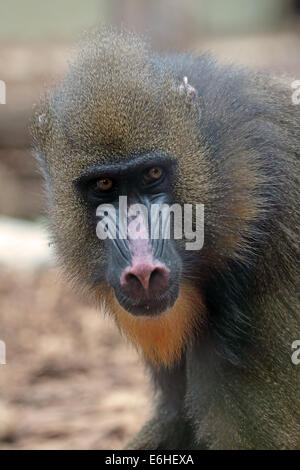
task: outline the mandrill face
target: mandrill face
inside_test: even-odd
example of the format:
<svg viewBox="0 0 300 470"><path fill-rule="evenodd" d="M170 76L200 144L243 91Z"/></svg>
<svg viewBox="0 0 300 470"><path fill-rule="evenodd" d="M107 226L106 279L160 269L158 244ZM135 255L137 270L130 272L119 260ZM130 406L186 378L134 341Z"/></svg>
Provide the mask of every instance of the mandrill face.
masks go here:
<svg viewBox="0 0 300 470"><path fill-rule="evenodd" d="M169 211L176 168L174 159L157 154L139 155L127 161L96 166L86 169L74 184L85 203L95 215L95 231L107 254L104 270L105 280L113 289L116 298L121 307L134 316L155 316L167 311L174 305L178 297L182 263L174 238L174 218Z"/></svg>
<svg viewBox="0 0 300 470"><path fill-rule="evenodd" d="M95 259L91 281L92 288L100 302L105 300L105 305L113 315L118 325L153 363L169 365L179 358L195 325L203 322L205 311L200 290L182 279L188 276L187 267L194 267L189 258L189 254L197 247L197 233L193 233L193 222L190 211L187 215L190 220L186 220L181 204L176 203L175 186L178 179L178 170L176 160L162 153L155 152L136 156L117 162L95 164L84 168L79 177L73 180L73 186L80 205L90 217L90 234L98 248L101 246L105 256ZM188 238L196 241L186 243L184 230L188 227Z"/></svg>

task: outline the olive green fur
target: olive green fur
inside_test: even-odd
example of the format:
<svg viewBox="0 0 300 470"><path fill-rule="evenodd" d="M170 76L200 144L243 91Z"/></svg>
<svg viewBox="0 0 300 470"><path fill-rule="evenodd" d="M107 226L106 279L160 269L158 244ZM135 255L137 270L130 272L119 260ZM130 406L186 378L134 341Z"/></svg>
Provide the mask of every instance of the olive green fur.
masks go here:
<svg viewBox="0 0 300 470"><path fill-rule="evenodd" d="M177 161L178 169L173 191L174 202L194 204L201 203L205 205L205 241L203 250L195 254L192 264L193 276L186 275L186 280L199 286L204 296L209 324L207 333L187 345L180 364L169 370L151 368L157 392L157 407L153 419L130 444L129 448L295 449L300 447L300 368L291 363L291 343L300 338L299 268L299 195L300 107L293 104L290 83L233 66L219 65L208 55L198 57L191 54L174 56L154 54L146 42L130 33L105 29L90 35L81 45L79 52L62 83L49 93L35 111L32 124L34 152L45 176L51 232L61 266L70 280L83 289L97 305L103 288L92 282L101 260L105 264L106 255L103 245L96 235L93 218L73 185L87 166L130 159L140 154L157 153L169 155ZM185 75L196 94L179 93Z"/></svg>

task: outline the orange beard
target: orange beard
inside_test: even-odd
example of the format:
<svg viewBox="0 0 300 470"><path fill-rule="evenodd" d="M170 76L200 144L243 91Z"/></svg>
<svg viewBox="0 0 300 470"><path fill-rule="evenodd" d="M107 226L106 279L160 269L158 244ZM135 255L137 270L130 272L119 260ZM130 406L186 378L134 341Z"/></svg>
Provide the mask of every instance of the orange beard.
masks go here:
<svg viewBox="0 0 300 470"><path fill-rule="evenodd" d="M180 358L188 340L192 338L194 329L202 325L202 330L206 320L205 309L202 297L198 290L191 286L182 285L180 289L179 297L173 307L169 310L157 316L151 317L135 317L122 308L117 301L113 293L109 297L109 305L114 315L117 325L127 336L138 349L142 351L147 358L155 365L171 366L174 362Z"/></svg>

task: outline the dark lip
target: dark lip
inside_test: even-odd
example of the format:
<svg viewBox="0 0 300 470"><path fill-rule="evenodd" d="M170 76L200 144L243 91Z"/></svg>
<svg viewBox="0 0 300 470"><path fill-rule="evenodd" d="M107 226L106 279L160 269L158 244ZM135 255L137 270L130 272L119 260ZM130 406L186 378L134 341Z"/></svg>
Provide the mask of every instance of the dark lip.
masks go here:
<svg viewBox="0 0 300 470"><path fill-rule="evenodd" d="M144 299L138 302L133 302L130 298L126 297L119 298L116 296L119 303L127 312L135 316L144 316L151 317L158 316L164 312L172 307L177 299L177 295L173 295L169 294L152 299Z"/></svg>

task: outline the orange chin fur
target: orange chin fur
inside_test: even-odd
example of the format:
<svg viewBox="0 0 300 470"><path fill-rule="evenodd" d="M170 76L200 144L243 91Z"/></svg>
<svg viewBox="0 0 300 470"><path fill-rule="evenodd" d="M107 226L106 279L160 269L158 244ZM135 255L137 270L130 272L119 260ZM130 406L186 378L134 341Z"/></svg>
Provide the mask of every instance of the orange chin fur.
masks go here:
<svg viewBox="0 0 300 470"><path fill-rule="evenodd" d="M139 350L142 350L145 355L153 364L158 365L170 366L179 359L185 346L189 338L192 338L194 329L199 325L204 325L206 320L205 309L202 297L198 290L191 286L182 285L180 288L178 299L172 308L158 316L150 317L135 317L121 307L112 292L109 301L109 305L114 315L117 324Z"/></svg>

